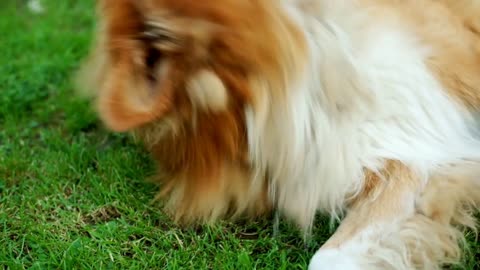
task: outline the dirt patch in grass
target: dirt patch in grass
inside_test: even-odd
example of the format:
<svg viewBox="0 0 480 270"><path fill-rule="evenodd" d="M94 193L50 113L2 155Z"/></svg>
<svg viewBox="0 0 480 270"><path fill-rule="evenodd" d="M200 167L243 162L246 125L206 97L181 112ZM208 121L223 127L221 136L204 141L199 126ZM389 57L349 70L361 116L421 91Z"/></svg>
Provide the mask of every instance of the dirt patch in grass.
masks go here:
<svg viewBox="0 0 480 270"><path fill-rule="evenodd" d="M115 206L109 205L110 206L105 206L92 212L87 214L82 217L82 221L87 224L94 225L102 223L104 223L117 219L121 217L121 214Z"/></svg>

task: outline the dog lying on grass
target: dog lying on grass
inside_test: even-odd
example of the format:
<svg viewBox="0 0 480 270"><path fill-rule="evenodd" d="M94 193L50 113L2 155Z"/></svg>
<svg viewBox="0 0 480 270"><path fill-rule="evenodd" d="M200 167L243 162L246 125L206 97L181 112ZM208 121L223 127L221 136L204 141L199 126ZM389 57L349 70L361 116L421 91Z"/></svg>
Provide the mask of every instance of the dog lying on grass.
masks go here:
<svg viewBox="0 0 480 270"><path fill-rule="evenodd" d="M79 81L85 89L92 90L99 115L108 128L117 132L131 132L143 141L158 163L166 210L180 223L207 222L246 215L255 217L276 209L306 232L310 230L316 213L321 212L343 221L337 231L317 252L310 262L310 269L436 269L460 259L464 227L475 229L474 214L480 204L480 141L474 116L480 105L480 1L455 0L183 0L101 0L98 5L99 22L95 45L80 74Z"/></svg>

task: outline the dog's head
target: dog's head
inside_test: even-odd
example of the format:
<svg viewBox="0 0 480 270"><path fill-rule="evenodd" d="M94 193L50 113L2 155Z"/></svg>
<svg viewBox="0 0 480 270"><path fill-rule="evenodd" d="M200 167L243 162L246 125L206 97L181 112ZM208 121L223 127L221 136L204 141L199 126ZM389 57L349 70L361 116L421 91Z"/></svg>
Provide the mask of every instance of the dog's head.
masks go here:
<svg viewBox="0 0 480 270"><path fill-rule="evenodd" d="M289 20L277 1L269 0L254 1L244 0L100 0L98 7L100 20L96 46L88 64L84 66L80 83L93 88L100 117L107 127L118 132L141 130L145 127L159 125L167 121L173 121L182 131L158 140L158 129L149 129L144 139L155 137L150 147L163 167L181 181L182 190L175 201L191 200L190 204L200 204L202 190L208 189L204 198L217 196L226 205L231 204L229 197L236 197L236 206L250 196L217 194L247 192L250 179L234 180L248 177L248 171L245 114L246 106L266 106L262 97L282 96L282 86L289 69L294 69L293 64L301 53L302 37ZM207 215L208 209L200 213L191 213L191 215ZM240 187L230 181L244 181ZM214 209L219 202L212 202L209 207ZM177 184L172 182L169 189Z"/></svg>
<svg viewBox="0 0 480 270"><path fill-rule="evenodd" d="M189 107L189 110L219 112L233 106L251 102L253 90L248 82L251 77L260 74L274 73L281 61L282 53L280 44L284 43L279 27L284 27L274 1L250 1L228 0L222 1L204 0L200 1L190 0L104 0L99 3L100 16L102 28L100 32L105 61L101 83L97 88L98 93L98 108L102 119L109 128L115 131L127 131Z"/></svg>

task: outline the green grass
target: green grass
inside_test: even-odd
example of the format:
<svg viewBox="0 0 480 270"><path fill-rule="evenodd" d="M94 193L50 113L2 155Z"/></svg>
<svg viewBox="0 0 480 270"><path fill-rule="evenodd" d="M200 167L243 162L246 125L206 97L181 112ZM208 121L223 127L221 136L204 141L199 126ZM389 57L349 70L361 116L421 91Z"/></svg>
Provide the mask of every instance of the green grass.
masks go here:
<svg viewBox="0 0 480 270"><path fill-rule="evenodd" d="M0 267L14 269L304 269L314 251L330 234L326 221L319 220L312 241L306 246L297 230L286 222L281 223L278 235L274 236L272 219L240 224L221 223L213 227L177 228L151 201L156 192L156 187L144 181L153 171L153 163L140 146L135 144L126 136L112 134L104 130L87 103L74 98L70 76L87 52L94 23L93 0L45 0L47 12L39 15L32 14L25 7L25 1L1 0L0 9ZM470 237L472 254L466 258L466 269L474 269L480 254L480 246Z"/></svg>

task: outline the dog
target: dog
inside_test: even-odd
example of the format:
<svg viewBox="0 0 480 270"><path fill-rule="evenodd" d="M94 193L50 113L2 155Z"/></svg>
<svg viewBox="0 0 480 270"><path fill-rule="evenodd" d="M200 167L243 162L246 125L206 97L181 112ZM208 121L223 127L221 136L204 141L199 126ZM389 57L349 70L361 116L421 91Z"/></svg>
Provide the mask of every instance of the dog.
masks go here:
<svg viewBox="0 0 480 270"><path fill-rule="evenodd" d="M179 224L215 222L220 219L261 216L276 210L306 233L310 232L316 213L324 213L342 222L336 232L318 249L308 265L311 270L330 269L439 269L447 264L458 262L462 253L463 229L476 229L475 212L480 206L480 142L475 115L480 108L480 1L466 0L132 0L99 0L98 5L98 26L91 52L79 73L77 82L92 95L100 119L111 132L128 132L143 142L157 162L165 209Z"/></svg>

